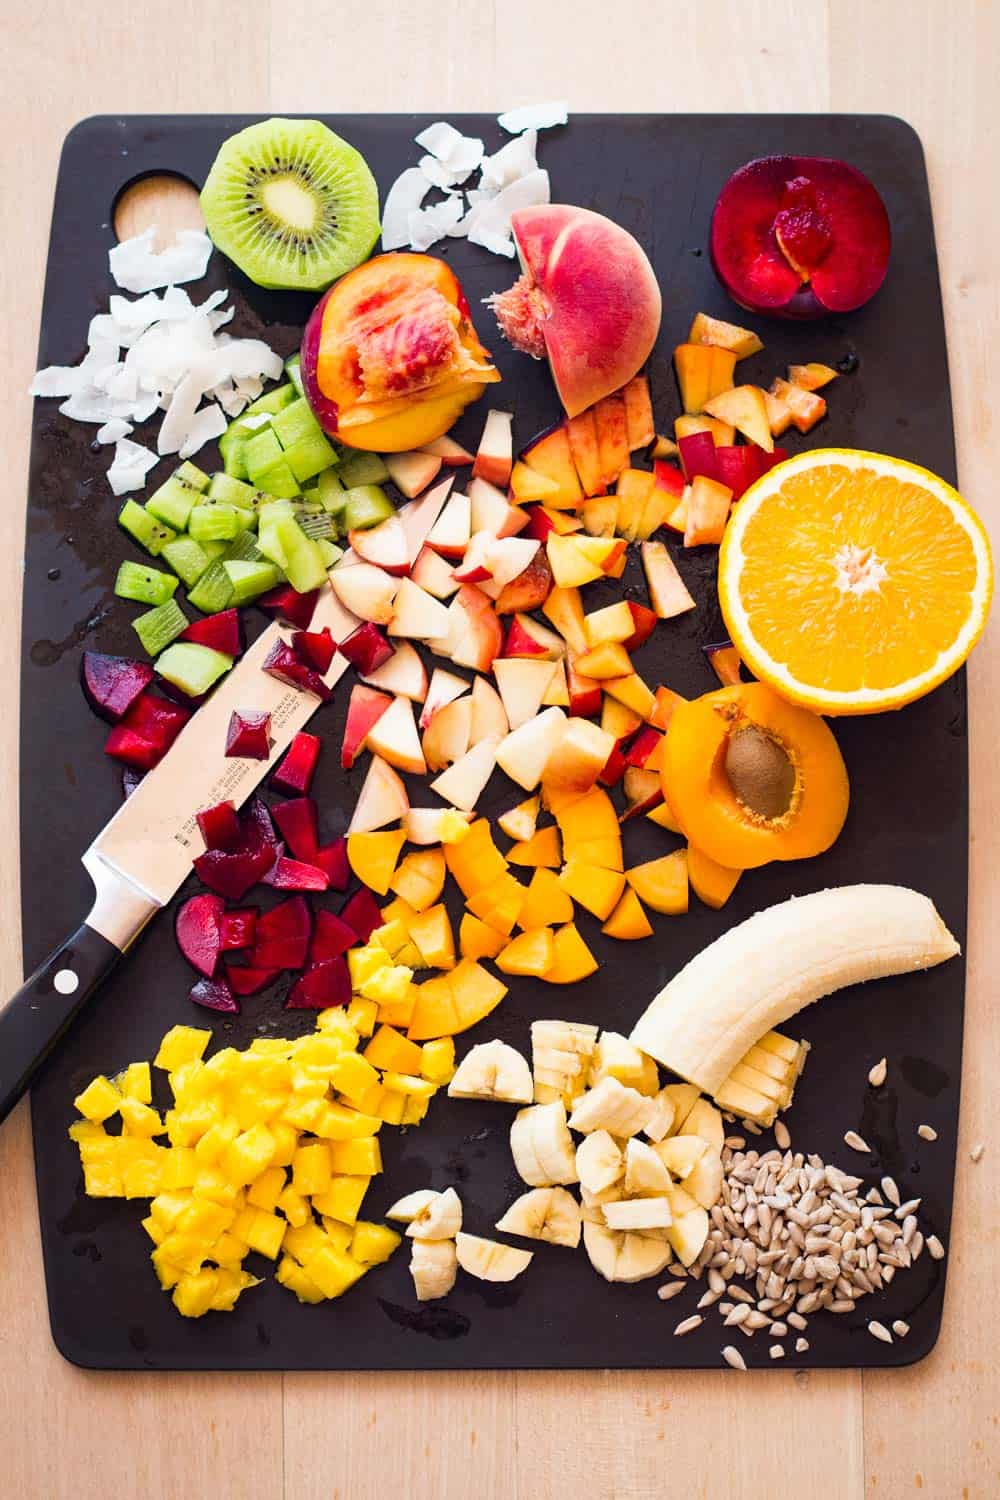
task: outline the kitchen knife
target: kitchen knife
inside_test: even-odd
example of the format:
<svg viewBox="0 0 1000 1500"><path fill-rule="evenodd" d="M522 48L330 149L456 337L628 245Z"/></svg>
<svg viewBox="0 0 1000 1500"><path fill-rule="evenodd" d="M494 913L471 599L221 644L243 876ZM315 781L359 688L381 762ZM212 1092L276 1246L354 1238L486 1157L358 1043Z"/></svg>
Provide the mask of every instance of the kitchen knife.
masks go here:
<svg viewBox="0 0 1000 1500"><path fill-rule="evenodd" d="M82 860L95 885L95 902L84 923L39 966L0 1014L0 1122L5 1118L29 1085L32 1076L78 1012L148 922L176 893L205 847L196 823L195 812L227 799L239 806L275 765L321 703L315 695L284 684L261 670L266 655L290 634L276 623L269 625L183 730L160 764L150 771L86 851ZM233 710L270 712L272 748L267 761L224 757L226 733ZM310 629L320 631L329 626L335 641L341 641L359 624L327 586L318 599ZM346 669L348 659L337 653L324 681L332 687Z"/></svg>

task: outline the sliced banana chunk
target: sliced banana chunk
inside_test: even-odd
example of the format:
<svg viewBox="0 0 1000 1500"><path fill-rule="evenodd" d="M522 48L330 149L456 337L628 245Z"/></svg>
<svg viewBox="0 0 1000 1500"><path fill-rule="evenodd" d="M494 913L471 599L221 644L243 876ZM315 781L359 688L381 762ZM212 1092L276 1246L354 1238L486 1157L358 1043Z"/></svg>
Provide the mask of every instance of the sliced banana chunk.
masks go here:
<svg viewBox="0 0 1000 1500"><path fill-rule="evenodd" d="M637 1138L632 1138L627 1142L624 1160L625 1164L625 1190L630 1195L636 1196L646 1194L658 1195L665 1192L671 1185L670 1173L657 1151L651 1146Z"/></svg>
<svg viewBox="0 0 1000 1500"><path fill-rule="evenodd" d="M578 1181L573 1140L568 1130L565 1107L560 1100L531 1106L518 1112L511 1127L510 1138L511 1150L518 1173L529 1186L539 1187L570 1184Z"/></svg>
<svg viewBox="0 0 1000 1500"><path fill-rule="evenodd" d="M582 1222L580 1206L572 1195L563 1187L535 1188L516 1199L495 1226L500 1231L540 1240L575 1249L580 1243Z"/></svg>
<svg viewBox="0 0 1000 1500"><path fill-rule="evenodd" d="M703 1208L711 1209L721 1198L724 1175L724 1170L719 1152L709 1146L684 1180L685 1191Z"/></svg>
<svg viewBox="0 0 1000 1500"><path fill-rule="evenodd" d="M653 1101L653 1110L649 1119L643 1128L646 1136L655 1143L663 1140L670 1132L673 1126L676 1112L674 1102L664 1087L655 1095Z"/></svg>
<svg viewBox="0 0 1000 1500"><path fill-rule="evenodd" d="M448 1086L448 1097L464 1099L485 1099L509 1103L530 1104L534 1096L533 1080L527 1061L517 1050L499 1039L473 1046L459 1065Z"/></svg>
<svg viewBox="0 0 1000 1500"><path fill-rule="evenodd" d="M589 1081L592 1087L606 1076L615 1077L624 1085L635 1089L645 1095L655 1095L659 1088L659 1074L655 1061L639 1050L622 1034L611 1031L603 1031L596 1045L590 1067Z"/></svg>
<svg viewBox="0 0 1000 1500"><path fill-rule="evenodd" d="M406 1231L407 1236L416 1240L434 1241L453 1238L461 1229L463 1217L461 1199L453 1188L449 1188L434 1197L411 1221Z"/></svg>
<svg viewBox="0 0 1000 1500"><path fill-rule="evenodd" d="M605 1220L610 1228L624 1230L648 1230L660 1228L667 1229L672 1223L672 1215L669 1200L665 1196L625 1200L604 1205Z"/></svg>
<svg viewBox="0 0 1000 1500"><path fill-rule="evenodd" d="M583 1133L603 1129L616 1136L625 1137L633 1135L643 1128L653 1114L654 1102L631 1087L624 1086L614 1077L606 1076L580 1098L574 1106L569 1123L572 1128Z"/></svg>
<svg viewBox="0 0 1000 1500"><path fill-rule="evenodd" d="M683 1123L684 1136L699 1136L717 1152L721 1153L724 1143L725 1129L720 1110L703 1097L696 1100Z"/></svg>
<svg viewBox="0 0 1000 1500"><path fill-rule="evenodd" d="M406 1223L411 1223L421 1215L440 1195L438 1191L430 1189L423 1189L412 1192L400 1199L386 1211L386 1217Z"/></svg>
<svg viewBox="0 0 1000 1500"><path fill-rule="evenodd" d="M671 1261L671 1247L666 1242L634 1233L613 1230L594 1223L584 1222L583 1237L586 1252L594 1268L610 1282L634 1282L659 1274Z"/></svg>
<svg viewBox="0 0 1000 1500"><path fill-rule="evenodd" d="M451 1239L430 1241L414 1240L411 1251L410 1269L418 1300L423 1302L446 1296L453 1288L457 1274L458 1260L455 1242Z"/></svg>
<svg viewBox="0 0 1000 1500"><path fill-rule="evenodd" d="M667 1231L669 1242L682 1264L687 1267L694 1263L701 1252L709 1231L709 1219L707 1211L692 1198L683 1187L675 1186L667 1194L673 1221Z"/></svg>
<svg viewBox="0 0 1000 1500"><path fill-rule="evenodd" d="M608 1131L601 1129L588 1134L576 1149L576 1167L580 1183L591 1192L599 1192L619 1181L625 1172L625 1160L618 1144Z"/></svg>
<svg viewBox="0 0 1000 1500"><path fill-rule="evenodd" d="M458 1263L462 1269L480 1279L493 1282L510 1282L525 1270L533 1258L533 1253L502 1244L495 1241L465 1233L458 1233L455 1243Z"/></svg>
<svg viewBox="0 0 1000 1500"><path fill-rule="evenodd" d="M673 1136L658 1144L653 1150L672 1175L682 1180L687 1177L703 1154L709 1149L703 1138L698 1135L685 1134Z"/></svg>

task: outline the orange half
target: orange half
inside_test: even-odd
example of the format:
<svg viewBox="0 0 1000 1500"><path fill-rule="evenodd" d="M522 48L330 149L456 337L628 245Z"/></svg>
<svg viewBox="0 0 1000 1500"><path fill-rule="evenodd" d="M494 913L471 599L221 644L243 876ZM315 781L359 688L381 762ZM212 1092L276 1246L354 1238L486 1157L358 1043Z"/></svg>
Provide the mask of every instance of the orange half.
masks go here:
<svg viewBox="0 0 1000 1500"><path fill-rule="evenodd" d="M978 517L952 487L923 468L891 457L847 449L821 449L799 455L775 467L745 493L733 510L719 554L719 598L730 636L750 670L788 699L825 714L864 714L900 707L934 689L963 663L984 630L992 594L992 563L988 538Z"/></svg>

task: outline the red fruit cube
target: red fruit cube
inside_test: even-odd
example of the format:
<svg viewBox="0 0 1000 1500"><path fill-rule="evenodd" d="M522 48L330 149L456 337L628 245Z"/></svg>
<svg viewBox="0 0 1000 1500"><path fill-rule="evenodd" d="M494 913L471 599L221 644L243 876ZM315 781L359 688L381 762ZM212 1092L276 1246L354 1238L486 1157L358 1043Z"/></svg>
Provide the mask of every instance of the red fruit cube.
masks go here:
<svg viewBox="0 0 1000 1500"><path fill-rule="evenodd" d="M330 911L322 910L317 912L312 940L309 951L309 962L314 963L323 960L338 957L356 944L358 940L355 931L340 917Z"/></svg>
<svg viewBox="0 0 1000 1500"><path fill-rule="evenodd" d="M218 849L228 850L234 848L239 841L241 834L240 822L234 804L230 801L224 801L209 808L203 809L196 813L196 820L207 849L211 850Z"/></svg>
<svg viewBox="0 0 1000 1500"><path fill-rule="evenodd" d="M715 455L716 451L714 440L710 432L696 432L679 439L678 445L685 478L689 484L698 474L721 482Z"/></svg>
<svg viewBox="0 0 1000 1500"><path fill-rule="evenodd" d="M271 717L269 713L252 711L233 711L227 731L225 754L227 758L243 758L266 761L270 753L270 731Z"/></svg>
<svg viewBox="0 0 1000 1500"><path fill-rule="evenodd" d="M323 701L327 701L331 695L331 689L327 687L319 674L303 664L289 645L282 641L277 641L262 665L262 669L279 680L298 689L312 692Z"/></svg>
<svg viewBox="0 0 1000 1500"><path fill-rule="evenodd" d="M316 805L312 798L299 797L274 805L271 810L275 822L294 855L304 861L312 861L318 847L318 822Z"/></svg>
<svg viewBox="0 0 1000 1500"><path fill-rule="evenodd" d="M351 1000L351 985L347 962L342 956L321 961L310 967L293 985L285 1002L286 1008L326 1009L336 1005L347 1006Z"/></svg>
<svg viewBox="0 0 1000 1500"><path fill-rule="evenodd" d="M259 968L246 965L239 966L227 964L227 977L230 987L237 995L244 996L256 993L274 981L281 971L277 968Z"/></svg>
<svg viewBox="0 0 1000 1500"><path fill-rule="evenodd" d="M339 650L362 674L369 675L391 658L395 649L373 622L368 621L361 625L340 643Z"/></svg>
<svg viewBox="0 0 1000 1500"><path fill-rule="evenodd" d="M296 890L326 890L329 884L325 873L317 866L280 855L264 879L265 883L277 889Z"/></svg>
<svg viewBox="0 0 1000 1500"><path fill-rule="evenodd" d="M242 644L239 613L235 607L192 622L182 633L179 639L204 645L232 657L240 655L243 649Z"/></svg>
<svg viewBox="0 0 1000 1500"><path fill-rule="evenodd" d="M321 741L317 736L303 731L296 734L291 743L284 759L272 777L272 785L293 793L305 794L309 791L321 748Z"/></svg>
<svg viewBox="0 0 1000 1500"><path fill-rule="evenodd" d="M105 742L104 750L106 754L142 771L150 770L156 765L161 757L162 752L158 747L123 725L117 725L110 732Z"/></svg>
<svg viewBox="0 0 1000 1500"><path fill-rule="evenodd" d="M255 601L259 607L285 620L300 630L308 630L319 595L318 590L302 594L297 593L290 585L280 585Z"/></svg>
<svg viewBox="0 0 1000 1500"><path fill-rule="evenodd" d="M359 942L366 943L374 930L383 924L382 914L374 894L364 886L348 900L340 913L340 917L356 934Z"/></svg>
<svg viewBox="0 0 1000 1500"><path fill-rule="evenodd" d="M341 838L333 843L317 849L312 856L312 861L325 872L331 889L342 891L346 889L350 879L350 868L347 855L346 838Z"/></svg>
<svg viewBox="0 0 1000 1500"><path fill-rule="evenodd" d="M328 671L338 647L332 636L328 626L321 632L298 631L293 634L292 647L306 666L310 667L322 675Z"/></svg>
<svg viewBox="0 0 1000 1500"><path fill-rule="evenodd" d="M223 952L239 950L253 946L258 913L256 908L245 908L222 912L219 921L220 946Z"/></svg>

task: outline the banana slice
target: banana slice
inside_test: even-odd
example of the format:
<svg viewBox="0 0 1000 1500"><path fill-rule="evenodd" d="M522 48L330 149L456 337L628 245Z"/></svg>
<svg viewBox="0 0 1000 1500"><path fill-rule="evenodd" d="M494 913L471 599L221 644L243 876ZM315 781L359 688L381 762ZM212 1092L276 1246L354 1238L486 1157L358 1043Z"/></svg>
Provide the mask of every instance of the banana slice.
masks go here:
<svg viewBox="0 0 1000 1500"><path fill-rule="evenodd" d="M638 1234L612 1230L594 1223L585 1222L583 1226L583 1239L586 1252L594 1268L610 1282L635 1282L658 1274L671 1261L671 1249L668 1243Z"/></svg>
<svg viewBox="0 0 1000 1500"><path fill-rule="evenodd" d="M627 1142L625 1154L625 1190L630 1195L661 1194L671 1187L671 1175L655 1149L636 1137Z"/></svg>
<svg viewBox="0 0 1000 1500"><path fill-rule="evenodd" d="M401 1198L390 1208L386 1212L386 1217L406 1223L411 1223L421 1215L440 1195L436 1190L425 1189L414 1192Z"/></svg>
<svg viewBox="0 0 1000 1500"><path fill-rule="evenodd" d="M534 1105L518 1112L511 1127L510 1144L515 1166L522 1179L530 1186L540 1187L575 1183L577 1179L574 1145L567 1126L565 1105L558 1099L550 1103Z"/></svg>
<svg viewBox="0 0 1000 1500"><path fill-rule="evenodd" d="M672 1122L668 1134L677 1134L684 1126L688 1115L700 1096L698 1087L688 1083L668 1084L661 1092L662 1097L672 1105L674 1113Z"/></svg>
<svg viewBox="0 0 1000 1500"><path fill-rule="evenodd" d="M609 1203L604 1208L605 1221L610 1228L621 1230L637 1230L666 1229L673 1223L669 1200L664 1196L652 1198L640 1198Z"/></svg>
<svg viewBox="0 0 1000 1500"><path fill-rule="evenodd" d="M662 1163L673 1176L682 1180L686 1178L702 1155L709 1149L705 1141L699 1135L690 1135L686 1134L673 1136L653 1148Z"/></svg>
<svg viewBox="0 0 1000 1500"><path fill-rule="evenodd" d="M644 1095L655 1095L659 1087L659 1077L655 1061L644 1054L621 1034L611 1031L606 1031L601 1034L592 1058L589 1079L591 1087L607 1076L616 1077L623 1085L634 1088Z"/></svg>
<svg viewBox="0 0 1000 1500"><path fill-rule="evenodd" d="M654 999L631 1032L630 1042L710 1095L714 1096L750 1047L805 1006L848 985L937 965L958 954L959 946L928 898L908 888L891 885L858 884L820 891L771 906L728 931L688 963Z"/></svg>
<svg viewBox="0 0 1000 1500"><path fill-rule="evenodd" d="M607 1131L602 1129L594 1131L585 1138L576 1150L576 1167L580 1183L591 1192L598 1193L618 1182L625 1172L625 1160L617 1143Z"/></svg>
<svg viewBox="0 0 1000 1500"><path fill-rule="evenodd" d="M538 1045L554 1048L573 1053L577 1053L587 1058L592 1056L599 1032L598 1026L581 1023L558 1020L538 1020L531 1024L531 1036L533 1048Z"/></svg>
<svg viewBox="0 0 1000 1500"><path fill-rule="evenodd" d="M673 1126L675 1117L675 1105L665 1087L654 1096L652 1114L643 1129L646 1136L655 1143L663 1140L670 1132Z"/></svg>
<svg viewBox="0 0 1000 1500"><path fill-rule="evenodd" d="M510 1282L525 1270L533 1258L533 1253L512 1247L484 1238L460 1232L456 1237L455 1246L458 1263L462 1269L482 1280L494 1282Z"/></svg>
<svg viewBox="0 0 1000 1500"><path fill-rule="evenodd" d="M515 1200L495 1227L501 1231L576 1249L580 1241L582 1224L580 1206L570 1193L562 1187L532 1189Z"/></svg>
<svg viewBox="0 0 1000 1500"><path fill-rule="evenodd" d="M627 1137L642 1129L651 1117L654 1109L653 1101L632 1088L626 1087L613 1077L608 1076L603 1078L576 1103L569 1121L571 1128L583 1133L603 1129L616 1136Z"/></svg>
<svg viewBox="0 0 1000 1500"><path fill-rule="evenodd" d="M448 1086L448 1097L464 1099L478 1098L510 1103L530 1104L534 1094L532 1076L526 1060L516 1049L499 1040L473 1046L459 1065Z"/></svg>
<svg viewBox="0 0 1000 1500"><path fill-rule="evenodd" d="M587 1072L598 1034L598 1027L579 1023L549 1020L532 1023L532 1070L535 1086L534 1098L537 1103L555 1102L558 1098L567 1104L584 1091Z"/></svg>
<svg viewBox="0 0 1000 1500"><path fill-rule="evenodd" d="M707 1211L694 1200L683 1188L674 1186L667 1195L673 1221L667 1231L669 1242L682 1264L686 1267L694 1263L701 1252L709 1232L709 1219Z"/></svg>
<svg viewBox="0 0 1000 1500"><path fill-rule="evenodd" d="M713 1147L708 1147L684 1180L684 1190L703 1208L710 1209L719 1201L722 1191L724 1171L720 1155Z"/></svg>
<svg viewBox="0 0 1000 1500"><path fill-rule="evenodd" d="M417 1240L412 1243L410 1269L418 1300L422 1302L446 1296L453 1288L457 1276L458 1258L454 1241L448 1239L431 1241Z"/></svg>
<svg viewBox="0 0 1000 1500"><path fill-rule="evenodd" d="M698 1136L717 1152L722 1153L725 1132L721 1112L705 1098L697 1098L683 1123L684 1136Z"/></svg>
<svg viewBox="0 0 1000 1500"><path fill-rule="evenodd" d="M452 1187L435 1195L433 1199L411 1221L406 1231L407 1236L417 1240L433 1241L453 1238L462 1227L462 1205L458 1195Z"/></svg>
<svg viewBox="0 0 1000 1500"><path fill-rule="evenodd" d="M620 1201L624 1198L624 1185L621 1181L598 1192L592 1192L581 1186L582 1217L585 1222L594 1222L602 1225L606 1223L603 1210L608 1203Z"/></svg>

